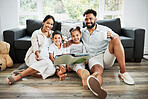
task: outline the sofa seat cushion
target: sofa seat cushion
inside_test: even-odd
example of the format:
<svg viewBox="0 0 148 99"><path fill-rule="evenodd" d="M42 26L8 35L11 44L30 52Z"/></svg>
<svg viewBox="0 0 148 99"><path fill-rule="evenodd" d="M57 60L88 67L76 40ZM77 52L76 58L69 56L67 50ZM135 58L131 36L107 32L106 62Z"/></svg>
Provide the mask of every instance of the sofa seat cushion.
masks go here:
<svg viewBox="0 0 148 99"><path fill-rule="evenodd" d="M20 49L24 50L28 49L31 45L31 37L30 36L26 36L21 38L20 38L15 41L14 43L15 49Z"/></svg>
<svg viewBox="0 0 148 99"><path fill-rule="evenodd" d="M130 48L130 47L134 47L134 39L129 37L121 36L120 36L122 44L123 44L123 47Z"/></svg>

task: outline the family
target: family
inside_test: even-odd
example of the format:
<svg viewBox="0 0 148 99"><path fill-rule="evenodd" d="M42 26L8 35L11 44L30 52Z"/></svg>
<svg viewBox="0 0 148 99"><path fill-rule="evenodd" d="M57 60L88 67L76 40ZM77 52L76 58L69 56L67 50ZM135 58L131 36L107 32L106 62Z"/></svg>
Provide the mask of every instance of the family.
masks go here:
<svg viewBox="0 0 148 99"><path fill-rule="evenodd" d="M10 85L29 75L40 77L44 79L45 79L50 76L52 76L56 73L60 80L62 80L67 76L66 71L70 71L72 70L76 72L82 80L82 84L85 89L89 89L97 96L102 99L104 99L107 95L106 91L101 88L101 87L103 80L102 76L103 72L103 70L112 67L115 61L116 58L117 60L120 68L118 76L127 84L134 84L134 81L128 73L127 71L126 73L125 58L124 49L121 42L119 35L114 32L109 28L108 27L96 24L97 18L96 19L97 14L95 10L91 9L89 9L85 11L83 15L85 19L85 28L75 27L71 28L69 31L71 35L71 39L73 39L67 42L69 46L65 47L61 40L63 40L61 32L57 30L58 31L52 31L51 29L53 28L55 21L54 17L50 15L48 15L44 18L43 23L43 27L42 27L38 30L34 31L31 38L31 46L27 52L25 58L25 62L28 67L28 68L14 75L10 76L7 77L7 83ZM70 65L62 64L58 66L54 66L54 60L56 55L71 53L85 53L87 52L92 57L87 61L83 63L79 64L74 64ZM88 64L89 69L91 73L86 69L85 68L85 64ZM102 38L101 34L102 35L106 35L106 38Z"/></svg>

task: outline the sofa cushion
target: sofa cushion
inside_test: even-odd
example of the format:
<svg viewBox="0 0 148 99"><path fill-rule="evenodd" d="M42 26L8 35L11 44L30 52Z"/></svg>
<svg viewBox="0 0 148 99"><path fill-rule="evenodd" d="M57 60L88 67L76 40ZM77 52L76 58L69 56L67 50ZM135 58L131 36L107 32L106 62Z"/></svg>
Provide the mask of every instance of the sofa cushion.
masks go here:
<svg viewBox="0 0 148 99"><path fill-rule="evenodd" d="M42 21L40 20L29 19L27 20L26 21L26 25L27 31L29 36L31 36L34 31L41 28L42 26ZM61 32L61 23L56 21L53 28L51 29L54 30L60 30Z"/></svg>
<svg viewBox="0 0 148 99"><path fill-rule="evenodd" d="M127 37L123 36L120 36L121 40L122 43L124 48L130 48L134 47L134 39L132 38Z"/></svg>
<svg viewBox="0 0 148 99"><path fill-rule="evenodd" d="M121 28L120 19L118 18L114 18L116 19L111 19L99 20L95 23L97 23L101 25L102 25L106 26L110 28L119 35L121 34Z"/></svg>
<svg viewBox="0 0 148 99"><path fill-rule="evenodd" d="M40 20L39 20L30 19L26 20L26 26L28 35L31 36L34 31L41 28L42 26L42 21Z"/></svg>
<svg viewBox="0 0 148 99"><path fill-rule="evenodd" d="M28 50L28 49L31 45L31 37L30 36L27 36L20 38L15 41L14 44L15 49Z"/></svg>

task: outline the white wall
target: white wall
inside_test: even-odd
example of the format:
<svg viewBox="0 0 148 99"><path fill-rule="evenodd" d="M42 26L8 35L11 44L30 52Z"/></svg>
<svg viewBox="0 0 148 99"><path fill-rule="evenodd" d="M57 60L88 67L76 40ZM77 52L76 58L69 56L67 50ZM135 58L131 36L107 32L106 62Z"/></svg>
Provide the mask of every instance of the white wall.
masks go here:
<svg viewBox="0 0 148 99"><path fill-rule="evenodd" d="M3 41L3 31L7 29L16 28L18 25L18 11L17 7L18 9L17 3L18 5L18 0L0 0L0 41Z"/></svg>
<svg viewBox="0 0 148 99"><path fill-rule="evenodd" d="M148 0L124 0L124 9L123 16L124 14L123 19L123 26L127 26L126 27L128 26L133 27L144 28L146 30L145 35L145 44L144 53L147 54L148 54Z"/></svg>

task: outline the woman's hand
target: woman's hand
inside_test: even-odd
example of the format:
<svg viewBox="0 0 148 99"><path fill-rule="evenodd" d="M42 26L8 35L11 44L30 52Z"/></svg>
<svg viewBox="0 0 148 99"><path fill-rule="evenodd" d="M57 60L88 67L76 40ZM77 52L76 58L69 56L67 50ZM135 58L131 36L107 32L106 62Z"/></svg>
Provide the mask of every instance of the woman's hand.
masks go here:
<svg viewBox="0 0 148 99"><path fill-rule="evenodd" d="M35 59L38 61L42 60L41 59L40 56L39 52L40 54L40 50L38 51L36 51L35 54L36 55Z"/></svg>

